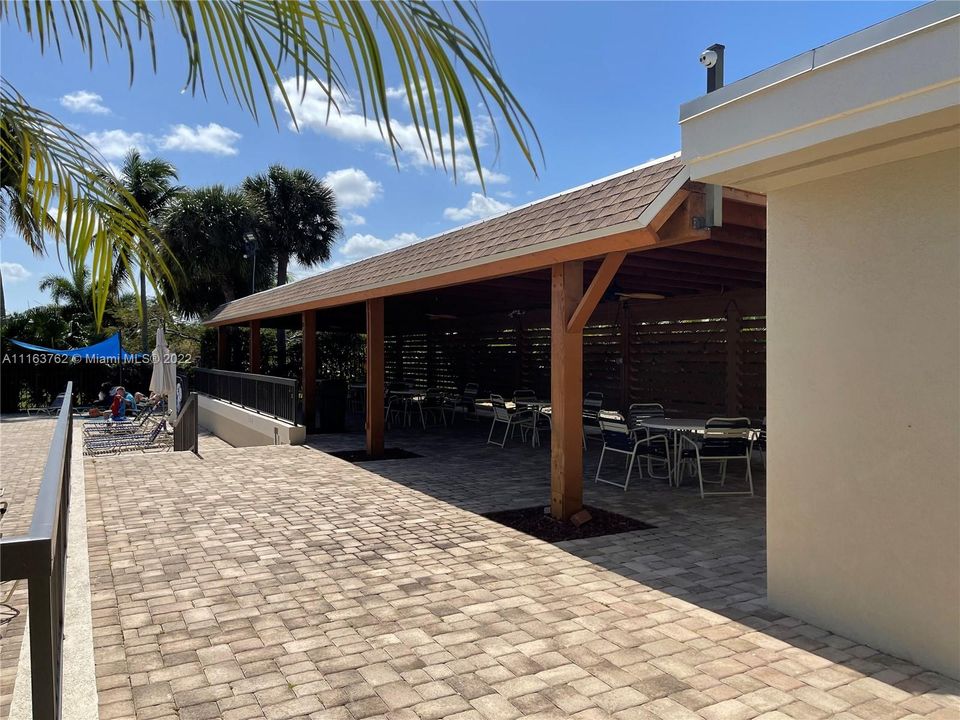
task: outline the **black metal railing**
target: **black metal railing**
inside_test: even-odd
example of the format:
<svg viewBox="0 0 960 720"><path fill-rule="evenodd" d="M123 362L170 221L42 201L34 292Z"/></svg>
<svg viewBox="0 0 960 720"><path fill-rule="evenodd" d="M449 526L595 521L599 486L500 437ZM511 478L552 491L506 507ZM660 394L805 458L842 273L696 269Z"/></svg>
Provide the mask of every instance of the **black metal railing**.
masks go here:
<svg viewBox="0 0 960 720"><path fill-rule="evenodd" d="M57 719L61 718L61 684L68 513L69 508L72 436L73 384L68 382L51 443L29 530L25 535L0 538L0 582L26 579L28 584L28 607L32 697L32 717Z"/></svg>
<svg viewBox="0 0 960 720"><path fill-rule="evenodd" d="M191 392L182 407L174 423L174 451L191 451L199 455L198 436L198 396L196 392Z"/></svg>
<svg viewBox="0 0 960 720"><path fill-rule="evenodd" d="M298 401L299 395L298 382L293 379L230 371L196 368L192 382L192 389L204 394L251 410L296 424L298 420Z"/></svg>

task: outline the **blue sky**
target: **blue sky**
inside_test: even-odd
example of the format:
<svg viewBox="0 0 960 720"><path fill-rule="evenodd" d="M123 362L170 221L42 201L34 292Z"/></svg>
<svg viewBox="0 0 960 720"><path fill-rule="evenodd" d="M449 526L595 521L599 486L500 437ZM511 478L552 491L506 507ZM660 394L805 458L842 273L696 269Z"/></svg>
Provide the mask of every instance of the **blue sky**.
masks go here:
<svg viewBox="0 0 960 720"><path fill-rule="evenodd" d="M301 133L292 132L282 109L279 131L267 117L259 125L234 102L228 102L208 83L208 98L181 93L185 75L177 39L161 21L159 71L155 76L143 62L131 87L124 57L114 51L111 64L97 56L92 71L78 53L68 50L62 63L53 52L46 56L14 26L2 25L2 75L30 100L88 136L112 163L131 145L164 157L177 165L183 185L234 184L274 163L305 168L328 180L338 192L346 227L331 262L340 264L401 245L679 150L678 105L704 92L704 71L697 59L701 50L716 41L726 45L725 73L728 83L806 50L910 9L921 3L885 2L806 3L712 2L486 2L481 7L502 72L539 131L546 157L536 178L505 133L499 158L490 140L483 148L483 161L490 183L484 197L471 172L455 184L452 177L427 165L410 147L397 171L385 146L350 112L325 127L320 103L300 107ZM0 242L0 252L8 312L47 302L36 286L45 274L62 272L57 257L35 258L10 228ZM302 277L317 271L297 268L294 275ZM399 121L407 120L398 101Z"/></svg>

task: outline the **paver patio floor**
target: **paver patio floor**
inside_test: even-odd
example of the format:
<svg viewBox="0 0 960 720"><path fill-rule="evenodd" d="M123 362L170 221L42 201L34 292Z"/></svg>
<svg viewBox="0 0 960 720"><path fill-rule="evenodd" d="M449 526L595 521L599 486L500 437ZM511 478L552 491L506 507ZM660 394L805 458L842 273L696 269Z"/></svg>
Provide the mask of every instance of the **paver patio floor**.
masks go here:
<svg viewBox="0 0 960 720"><path fill-rule="evenodd" d="M731 498L707 501L643 481L629 492L589 485L587 501L636 516L657 526L650 530L553 546L470 513L546 502L547 450L485 448L478 432L451 442L436 434L387 438L425 457L356 467L318 451L317 447L357 446L357 436L318 436L310 446L212 450L201 459L186 453L88 460L86 487L100 718L423 718L706 718L956 718L956 683L765 608L763 598L763 500Z"/></svg>

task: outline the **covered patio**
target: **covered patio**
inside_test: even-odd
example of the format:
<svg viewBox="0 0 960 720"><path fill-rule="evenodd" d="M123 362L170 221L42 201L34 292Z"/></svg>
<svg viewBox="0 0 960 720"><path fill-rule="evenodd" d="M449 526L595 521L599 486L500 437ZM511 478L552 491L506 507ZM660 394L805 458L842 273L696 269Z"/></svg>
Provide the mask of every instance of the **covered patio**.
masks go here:
<svg viewBox="0 0 960 720"><path fill-rule="evenodd" d="M219 329L218 356L223 365L236 327L248 327L250 355L245 370L261 371L261 329L273 326L303 331L301 388L304 421L312 431L316 416L317 331L364 335L366 347L364 375L366 450L373 458L383 453L386 387L397 380L446 394L462 392L467 383L477 383L482 398L494 392L511 399L517 389L528 389L551 404L550 495L553 516L566 520L583 507L583 394L603 393L602 409L626 413L632 402L660 402L671 417L745 416L759 422L765 416L764 354L765 212L763 196L694 184L678 156L671 156L395 251L226 304L206 321Z"/></svg>

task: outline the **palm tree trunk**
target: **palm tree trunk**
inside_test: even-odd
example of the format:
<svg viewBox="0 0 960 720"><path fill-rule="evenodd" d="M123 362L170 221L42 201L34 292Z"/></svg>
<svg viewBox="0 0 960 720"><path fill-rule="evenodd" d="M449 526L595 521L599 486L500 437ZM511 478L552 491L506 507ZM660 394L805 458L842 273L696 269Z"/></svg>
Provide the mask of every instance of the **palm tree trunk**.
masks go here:
<svg viewBox="0 0 960 720"><path fill-rule="evenodd" d="M283 376L286 365L286 334L284 329L278 328L276 333L277 341L277 363L278 375ZM282 254L278 257L277 264L277 286L285 285L287 281L287 274L288 256Z"/></svg>
<svg viewBox="0 0 960 720"><path fill-rule="evenodd" d="M144 354L149 353L148 321L146 294L146 280L144 271L141 267L140 272L140 292L141 314L141 349Z"/></svg>

